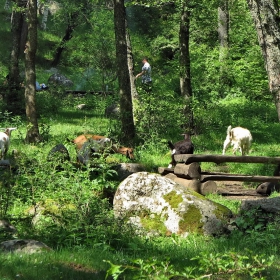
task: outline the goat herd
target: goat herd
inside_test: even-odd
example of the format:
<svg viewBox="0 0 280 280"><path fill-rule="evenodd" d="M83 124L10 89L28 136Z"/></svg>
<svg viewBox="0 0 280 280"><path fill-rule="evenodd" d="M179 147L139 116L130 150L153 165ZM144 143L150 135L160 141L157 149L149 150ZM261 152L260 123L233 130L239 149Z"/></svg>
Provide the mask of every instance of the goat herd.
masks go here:
<svg viewBox="0 0 280 280"><path fill-rule="evenodd" d="M112 144L112 140L104 136L89 134L81 134L73 140L68 140L76 145L77 153L77 161L83 164L87 164L92 157L97 154L105 151L108 153L118 153L124 155L130 159L134 159L133 148L125 147L119 147L115 144ZM252 136L249 130L245 128L239 127L232 128L230 125L227 129L227 135L223 147L223 156L229 145L233 145L234 155L238 149L242 155L248 154L252 140ZM168 145L171 150L171 161L167 168L175 167L176 163L174 156L178 154L193 154L194 150L194 146L192 142L189 134L184 134L184 139L174 144L170 141L168 141ZM0 132L0 145L1 159L3 160L6 156L10 144L11 134L12 131L18 129L14 127L15 128L6 128L4 132ZM49 153L50 156L58 152L65 154L70 158L68 151L63 144L58 144Z"/></svg>
<svg viewBox="0 0 280 280"><path fill-rule="evenodd" d="M227 131L227 135L223 145L223 156L225 153L227 148L231 145L233 146L233 153L235 154L238 149L242 155L248 155L252 140L252 136L249 130L245 128L239 127L232 128L232 126L228 126ZM185 139L178 142L174 144L170 141L167 142L171 150L171 161L167 168L175 167L176 162L174 156L180 154L193 154L194 150L194 146L192 142L189 134L183 134Z"/></svg>

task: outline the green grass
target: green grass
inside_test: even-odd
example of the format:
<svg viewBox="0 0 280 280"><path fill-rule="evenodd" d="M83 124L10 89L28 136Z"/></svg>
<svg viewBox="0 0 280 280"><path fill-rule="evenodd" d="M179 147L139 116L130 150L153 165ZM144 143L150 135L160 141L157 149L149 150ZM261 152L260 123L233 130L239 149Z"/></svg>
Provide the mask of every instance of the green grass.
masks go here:
<svg viewBox="0 0 280 280"><path fill-rule="evenodd" d="M94 161L94 168L76 168L76 148L68 141L83 133L89 133L105 135L119 141L120 129L120 121L105 118L104 111L107 106L118 100L118 96L75 98L63 95L65 90L51 87L49 91L37 93L37 107L40 132L44 139L42 143L26 145L24 141L28 124L24 116L13 116L4 111L0 116L1 127L17 126L18 130L13 132L8 158L12 159L12 150L17 149L20 155L11 170L0 169L0 218L5 218L15 225L18 230L17 238L33 238L44 242L55 251L32 255L16 254L0 254L0 280L24 279L29 280L36 279L105 279L106 272L110 267L115 269L115 275L125 269L119 279L170 279L174 280L189 279L220 279L279 279L280 247L279 223L269 225L265 230L235 231L230 234L219 237L210 237L191 235L185 238L175 235L157 238L139 237L127 226L116 222L106 195L114 193L119 183L110 176L112 164L102 159ZM192 137L196 154L221 154L228 125L236 126L240 125L249 128L253 136L251 156L280 156L279 140L280 128L274 104L268 98L258 101L249 98L227 96L224 100L210 101L212 91L198 87L201 83L201 70L198 75L193 77L200 82L193 87L199 99L194 101L194 115L197 134ZM167 166L170 161L170 152L166 144L166 140L181 141L182 125L186 120L182 113L183 100L173 89L179 87L178 74L172 71L176 62L171 62L167 74L161 76L160 70L165 69L166 60L164 65L154 65L154 87L153 93L149 96L141 96L142 102L138 109L136 128L137 136L135 143L135 161L144 165L149 172L157 172L158 167ZM39 31L39 37L36 68L38 81L45 83L51 74L46 71L50 66L56 47L64 33L66 27L55 25L55 21L50 21L46 32ZM86 55L80 50L75 54L78 39L75 35L58 68L61 73L73 79L74 83L78 85L81 74L88 68L88 57L100 50L92 47ZM4 20L0 30L1 39L0 82L8 74L10 51L10 20ZM255 175L272 175L274 166L267 164L242 164L228 163L225 167L229 173L235 173ZM59 169L58 163L46 161L48 153L57 143L63 143L70 152L71 162L62 165L63 170ZM207 195L209 199L225 205L237 216L241 202L217 195ZM32 217L29 213L34 205L45 207L43 217L38 225L32 225ZM201 163L202 171L217 171L222 167L212 163ZM113 155L114 162L132 162L121 156ZM133 45L134 50L147 45L144 37L142 43L135 33L139 46ZM81 103L89 105L87 110L77 110L76 106ZM93 82L99 90L101 77L95 77ZM239 94L239 84L231 89L234 96L235 91ZM3 19L8 17L8 12L0 11ZM0 233L0 242L8 237ZM275 258L272 264L269 259L272 254ZM154 57L154 61L160 61L159 55ZM196 57L205 57L197 52ZM104 22L100 23L95 26L104 26ZM5 1L0 1L2 9ZM245 187L255 187L255 183L250 185ZM23 69L22 59L19 66ZM274 193L270 197L279 196ZM231 154L230 148L226 154Z"/></svg>

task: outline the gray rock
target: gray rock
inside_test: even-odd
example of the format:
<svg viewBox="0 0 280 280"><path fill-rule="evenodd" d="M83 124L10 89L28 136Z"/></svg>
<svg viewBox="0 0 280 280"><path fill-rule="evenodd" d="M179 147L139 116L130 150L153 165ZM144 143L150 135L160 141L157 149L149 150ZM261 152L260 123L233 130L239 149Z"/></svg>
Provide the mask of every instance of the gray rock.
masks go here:
<svg viewBox="0 0 280 280"><path fill-rule="evenodd" d="M136 163L120 163L114 167L114 171L115 169L117 173L118 174L116 180L122 181L128 177L130 175L137 172L144 171L145 171L145 169L143 165Z"/></svg>
<svg viewBox="0 0 280 280"><path fill-rule="evenodd" d="M3 232L16 233L17 231L15 227L7 221L5 220L0 220L0 232Z"/></svg>
<svg viewBox="0 0 280 280"><path fill-rule="evenodd" d="M56 74L51 75L48 80L48 84L51 85L51 84L54 85L62 86L67 87L71 87L73 86L73 82L69 79L63 75L58 73L54 73Z"/></svg>
<svg viewBox="0 0 280 280"><path fill-rule="evenodd" d="M279 214L280 212L280 197L275 197L277 198L267 198L255 200L250 200L242 201L240 209L242 211L248 211L254 208L256 208L260 207L264 212L269 213Z"/></svg>
<svg viewBox="0 0 280 280"><path fill-rule="evenodd" d="M280 191L280 184L276 182L264 182L257 186L256 191L258 193L264 195L269 195L273 192L275 191L278 192Z"/></svg>
<svg viewBox="0 0 280 280"><path fill-rule="evenodd" d="M120 113L120 106L116 104L113 104L109 106L105 109L105 116L108 117L118 117Z"/></svg>
<svg viewBox="0 0 280 280"><path fill-rule="evenodd" d="M51 251L52 249L45 244L39 241L33 240L16 239L14 240L10 240L0 243L0 250L4 252L23 253L31 254L46 251Z"/></svg>
<svg viewBox="0 0 280 280"><path fill-rule="evenodd" d="M139 172L131 175L124 180L119 186L114 197L113 206L115 217L119 219L123 219L136 227L136 232L140 234L157 235L169 235L173 233L185 236L192 232L208 235L218 235L227 231L227 224L232 214L230 210L224 206L214 202L197 193L187 189L171 180L160 175L146 172Z"/></svg>

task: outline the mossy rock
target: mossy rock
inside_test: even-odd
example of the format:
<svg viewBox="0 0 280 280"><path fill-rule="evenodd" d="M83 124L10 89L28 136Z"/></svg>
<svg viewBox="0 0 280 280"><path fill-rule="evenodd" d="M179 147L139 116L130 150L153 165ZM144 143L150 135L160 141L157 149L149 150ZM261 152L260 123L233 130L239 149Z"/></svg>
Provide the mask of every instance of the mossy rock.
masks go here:
<svg viewBox="0 0 280 280"><path fill-rule="evenodd" d="M209 235L218 235L226 230L229 219L232 215L231 211L224 206L210 200L199 194L184 187L165 177L156 174L145 172L140 172L130 175L119 185L113 201L115 217L122 219L132 224L140 230L136 231L151 235L163 235L178 234L182 236L186 236L190 233L195 233Z"/></svg>

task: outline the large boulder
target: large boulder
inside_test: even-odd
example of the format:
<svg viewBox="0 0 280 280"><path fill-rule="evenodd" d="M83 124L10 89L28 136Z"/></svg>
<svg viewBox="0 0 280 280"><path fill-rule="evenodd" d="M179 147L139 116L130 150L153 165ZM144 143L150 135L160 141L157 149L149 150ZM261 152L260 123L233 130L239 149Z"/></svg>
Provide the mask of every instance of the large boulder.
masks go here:
<svg viewBox="0 0 280 280"><path fill-rule="evenodd" d="M138 230L136 231L152 235L169 235L173 233L185 236L192 232L208 235L219 235L227 230L227 225L232 214L230 210L224 206L214 202L197 193L182 186L173 181L158 174L154 174L146 172L139 172L131 175L124 180L119 186L116 192L113 203L115 217L134 225Z"/></svg>

